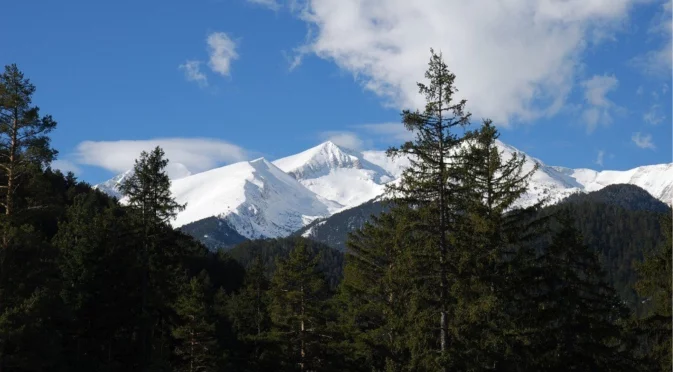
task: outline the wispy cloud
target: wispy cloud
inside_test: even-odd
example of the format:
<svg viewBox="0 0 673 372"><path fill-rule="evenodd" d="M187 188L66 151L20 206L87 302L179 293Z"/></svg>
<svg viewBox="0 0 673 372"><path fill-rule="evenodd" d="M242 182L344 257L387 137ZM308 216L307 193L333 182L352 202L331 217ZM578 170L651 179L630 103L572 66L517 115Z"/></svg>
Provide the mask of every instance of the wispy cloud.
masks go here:
<svg viewBox="0 0 673 372"><path fill-rule="evenodd" d="M188 60L183 64L179 65L179 68L184 71L185 77L188 81L195 82L200 86L204 87L208 86L207 76L200 70L201 61L193 60Z"/></svg>
<svg viewBox="0 0 673 372"><path fill-rule="evenodd" d="M407 130L401 122L397 123L393 122L388 122L386 123L368 124L356 125L355 128L361 129L386 141L392 141L402 142L410 140L414 138L413 132Z"/></svg>
<svg viewBox="0 0 673 372"><path fill-rule="evenodd" d="M276 11L280 9L280 5L278 1L276 0L247 0L247 2L258 5L262 6L271 10Z"/></svg>
<svg viewBox="0 0 673 372"><path fill-rule="evenodd" d="M582 113L582 117L587 127L587 132L591 133L600 125L609 125L612 121L611 111L618 107L612 101L607 98L608 93L616 89L618 85L618 81L615 76L601 75L594 75L593 77L581 83L584 89L584 94L586 103L586 107Z"/></svg>
<svg viewBox="0 0 673 372"><path fill-rule="evenodd" d="M603 150L599 150L601 151L598 151L597 157L594 163L602 167L604 165L604 161L605 151Z"/></svg>
<svg viewBox="0 0 673 372"><path fill-rule="evenodd" d="M209 54L209 66L214 72L224 76L230 76L231 62L239 57L236 51L237 46L236 42L229 37L225 32L214 32L209 35L207 39Z"/></svg>
<svg viewBox="0 0 673 372"><path fill-rule="evenodd" d="M308 41L296 50L298 58L309 53L331 61L357 78L366 89L382 97L386 104L401 108L422 108L424 101L415 83L422 80L431 47L443 54L450 70L457 75L458 97L468 99L468 108L478 117L490 117L500 126L516 121L532 121L540 117L556 115L563 107L576 79L576 74L586 47L610 39L609 35L619 28L632 6L640 0L551 0L494 2L490 0L417 0L413 1L385 0L366 2L359 0L296 0L296 14L308 24ZM299 59L292 59L293 65L297 65Z"/></svg>
<svg viewBox="0 0 673 372"><path fill-rule="evenodd" d="M370 148L372 145L371 141L361 139L356 133L348 131L325 131L320 134L321 140L330 141L339 146L341 146L352 150L359 151Z"/></svg>
<svg viewBox="0 0 673 372"><path fill-rule="evenodd" d="M672 14L673 10L673 0L666 0L662 2L660 11L656 14L648 31L650 35L660 38L656 48L650 50L644 54L637 56L631 60L632 65L638 68L647 75L662 77L670 79L672 63L673 35L672 36L673 22Z"/></svg>
<svg viewBox="0 0 673 372"><path fill-rule="evenodd" d="M172 166L171 170L175 174L184 174L200 172L213 168L223 163L237 162L247 158L248 152L239 146L218 139L204 138L157 138L145 140L93 141L85 141L80 143L72 156L76 163L82 165L88 165L100 167L113 172L123 172L133 167L135 160L142 151L148 151L157 146L162 147Z"/></svg>
<svg viewBox="0 0 673 372"><path fill-rule="evenodd" d="M643 120L648 124L653 125L657 125L661 123L665 120L665 116L662 112L660 104L652 104L647 112L643 116Z"/></svg>
<svg viewBox="0 0 673 372"><path fill-rule="evenodd" d="M51 164L51 168L56 170L60 170L62 173L66 174L70 172L77 175L81 174L82 170L78 165L71 161L63 159L56 159Z"/></svg>
<svg viewBox="0 0 673 372"><path fill-rule="evenodd" d="M636 91L636 94L640 96L643 95L644 91L644 89L642 85L638 87Z"/></svg>
<svg viewBox="0 0 673 372"><path fill-rule="evenodd" d="M652 149L653 151L657 147L653 144L652 140L652 136L649 134L644 134L640 132L637 132L632 135L632 140L637 147L645 149Z"/></svg>
<svg viewBox="0 0 673 372"><path fill-rule="evenodd" d="M239 58L237 51L237 43L224 32L213 32L207 36L206 41L209 55L208 66L213 72L226 77L231 75L231 62ZM184 63L178 66L184 73L187 81L196 82L199 86L204 87L208 86L208 79L204 72L200 71L203 61L197 60L188 60Z"/></svg>

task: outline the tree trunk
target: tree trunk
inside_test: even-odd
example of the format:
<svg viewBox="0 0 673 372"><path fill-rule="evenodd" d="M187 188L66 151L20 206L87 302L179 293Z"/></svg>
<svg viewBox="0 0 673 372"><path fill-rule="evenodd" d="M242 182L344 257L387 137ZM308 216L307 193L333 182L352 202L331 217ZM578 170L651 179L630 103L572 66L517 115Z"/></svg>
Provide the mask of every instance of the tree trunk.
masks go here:
<svg viewBox="0 0 673 372"><path fill-rule="evenodd" d="M442 87L440 84L439 91L438 116L439 160L439 165L440 181L438 186L439 192L439 217L440 239L439 245L440 255L440 337L440 351L443 357L446 353L448 340L447 312L446 308L447 294L447 287L446 278L447 272L446 268L447 264L447 249L446 234L447 224L445 212L446 208L446 181L444 137L442 118L443 102L443 94ZM446 372L446 367L442 365L442 371Z"/></svg>
<svg viewBox="0 0 673 372"><path fill-rule="evenodd" d="M305 339L304 341L305 335L305 323L304 319L305 311L304 299L304 295L303 284L300 287L301 298L300 313L301 320L300 325L300 370L303 372L305 368Z"/></svg>

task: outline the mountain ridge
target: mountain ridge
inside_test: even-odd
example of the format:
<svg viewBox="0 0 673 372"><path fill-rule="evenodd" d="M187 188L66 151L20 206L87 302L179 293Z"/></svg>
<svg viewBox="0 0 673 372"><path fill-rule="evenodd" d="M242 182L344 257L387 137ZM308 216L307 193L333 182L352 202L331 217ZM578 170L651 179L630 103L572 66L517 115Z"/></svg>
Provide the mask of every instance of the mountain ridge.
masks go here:
<svg viewBox="0 0 673 372"><path fill-rule="evenodd" d="M382 150L354 151L327 141L300 153L272 161L262 158L232 164L172 180L171 190L179 203L187 203L187 209L179 214L172 225L177 228L187 225L213 245L213 238L204 238L204 234L218 236L217 230L210 234L197 224L203 220L209 226L224 226L214 223L213 218L226 223L227 228L219 235L239 238L236 234L246 239L286 237L312 222L358 206L381 197L387 183L396 181L409 163L409 158L389 159ZM496 146L505 159L516 154L526 157L524 173L538 167L532 176L528 191L517 203L518 207L531 205L544 198L548 204L555 204L573 194L599 190L609 185L621 183L637 185L670 206L673 198L673 163L643 166L624 171L577 169L548 165L501 141L497 141ZM131 173L127 171L94 187L120 199L118 184Z"/></svg>

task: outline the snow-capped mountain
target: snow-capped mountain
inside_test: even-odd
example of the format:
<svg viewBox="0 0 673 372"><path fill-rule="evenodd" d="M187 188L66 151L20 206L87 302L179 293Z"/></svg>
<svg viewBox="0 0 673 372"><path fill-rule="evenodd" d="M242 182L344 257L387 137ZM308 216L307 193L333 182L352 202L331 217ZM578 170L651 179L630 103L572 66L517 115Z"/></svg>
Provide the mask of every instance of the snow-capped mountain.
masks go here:
<svg viewBox="0 0 673 372"><path fill-rule="evenodd" d="M93 186L94 189L97 189L109 195L118 199L123 198L119 190L119 187L124 180L128 177L133 174L133 170L128 170L116 176L111 179L99 184Z"/></svg>
<svg viewBox="0 0 673 372"><path fill-rule="evenodd" d="M339 209L340 205L324 199L312 192L264 158L237 163L172 181L171 190L178 203L187 203L186 209L179 214L173 224L177 227L213 216L224 220L241 235L248 238L256 238L286 236L300 228L316 218L330 215L331 211Z"/></svg>
<svg viewBox="0 0 673 372"><path fill-rule="evenodd" d="M324 198L339 203L345 208L357 206L380 195L384 192L384 185L397 177L365 158L364 154L340 147L330 141L328 141L306 151L274 161L275 165L293 177L310 190Z"/></svg>
<svg viewBox="0 0 673 372"><path fill-rule="evenodd" d="M382 150L360 152L346 149L328 141L306 151L271 162L264 159L242 162L173 180L171 189L178 202L187 204L187 209L179 214L173 224L177 227L212 217L218 218L246 238L276 237L287 236L317 218L329 216L339 211L357 206L382 195L386 183L398 180L404 168L410 164L407 158L389 159ZM548 203L555 203L573 193L595 191L612 184L623 183L637 185L668 205L673 204L673 164L645 166L623 171L600 171L549 166L511 146L498 141L496 145L505 160L515 154L526 157L524 171L529 171L538 166L531 179L528 191L517 203L522 206L530 205L545 197ZM131 172L126 172L95 187L119 198L117 186Z"/></svg>

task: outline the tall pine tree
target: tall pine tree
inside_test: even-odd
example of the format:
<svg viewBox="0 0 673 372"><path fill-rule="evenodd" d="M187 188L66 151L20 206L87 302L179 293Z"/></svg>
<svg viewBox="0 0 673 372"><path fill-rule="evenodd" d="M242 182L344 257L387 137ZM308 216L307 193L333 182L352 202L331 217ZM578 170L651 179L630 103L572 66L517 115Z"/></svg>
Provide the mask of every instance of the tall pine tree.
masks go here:
<svg viewBox="0 0 673 372"><path fill-rule="evenodd" d="M324 358L326 341L325 334L325 316L324 307L328 292L327 284L323 275L318 268L319 257L311 252L303 240L298 240L297 246L291 251L289 258L279 260L276 271L272 277L270 313L272 324L272 337L280 344L284 370L315 371L323 370L327 362Z"/></svg>
<svg viewBox="0 0 673 372"><path fill-rule="evenodd" d="M582 371L626 371L636 369L631 349L627 347L623 324L628 315L628 310L609 283L604 280L605 274L595 253L583 243L581 237L574 227L571 216L562 213L558 217L560 224L553 236L551 243L538 258L537 274L529 278L527 289L537 306L518 315L526 321L530 356L526 370L551 371L569 370Z"/></svg>
<svg viewBox="0 0 673 372"><path fill-rule="evenodd" d="M170 180L165 171L169 159L165 159L165 153L159 146L149 153L143 151L135 163L132 176L126 178L120 186L120 191L128 200L129 207L133 210L138 232L141 236L143 243L139 256L142 273L141 284L141 301L140 305L142 320L139 341L143 365L150 365L152 361L152 343L151 336L155 327L152 323L158 321L163 322L163 318L152 311L158 308L152 305L151 300L156 293L150 286L152 268L165 269L156 265L163 260L166 254L159 245L167 223L186 207L176 203L171 194L170 187Z"/></svg>
<svg viewBox="0 0 673 372"><path fill-rule="evenodd" d="M426 106L424 112L404 110L402 114L405 127L416 134L415 140L407 142L398 148L388 149L389 156L409 155L410 167L403 172L400 184L392 188L392 194L398 204L410 204L417 208L426 210L426 220L419 227L426 235L426 240L431 242L435 247L426 260L438 263L427 267L437 266L434 274L437 283L427 287L435 290L435 302L438 318L438 344L440 365L447 361L447 351L451 347L448 332L450 302L449 297L449 277L451 269L449 254L452 249L450 235L455 216L456 190L460 185L456 178L454 163L461 140L454 131L459 127L469 125L470 114L465 111L466 100L457 101L453 98L457 91L455 84L455 75L450 72L441 55L433 52L425 76L429 84L418 83L419 91L426 99Z"/></svg>
<svg viewBox="0 0 673 372"><path fill-rule="evenodd" d="M539 207L539 202L526 209L518 209L515 204L527 191L528 181L536 168L524 170L526 158L517 153L505 154L498 142L499 133L490 120L485 120L480 128L467 134L456 165L459 170L460 181L464 186L461 197L457 199L456 207L460 212L455 221L454 249L450 256L455 265L451 295L455 299L454 314L450 327L456 338L456 347L459 369L501 368L500 364L511 344L507 333L513 326L507 319L505 309L510 308L513 297L509 290L520 274L521 267L515 265L522 262L515 259L538 223L531 221L530 215Z"/></svg>
<svg viewBox="0 0 673 372"><path fill-rule="evenodd" d="M193 372L201 372L216 371L218 354L218 347L215 335L215 321L211 305L207 295L209 283L207 274L204 270L198 277L191 278L184 286L178 298L175 308L177 314L180 319L180 324L172 330L173 337L177 338L176 354L179 360L176 371Z"/></svg>
<svg viewBox="0 0 673 372"><path fill-rule="evenodd" d="M270 365L273 361L273 343L269 340L268 335L271 329L271 320L269 314L269 295L270 283L265 274L266 268L259 254L254 260L245 275L244 287L236 294L232 295L228 305L228 312L232 323L232 327L241 343L241 358L245 360L249 371L260 371L271 368Z"/></svg>
<svg viewBox="0 0 673 372"><path fill-rule="evenodd" d="M30 321L25 316L33 317L37 325L37 317L49 295L45 288L45 279L49 277L39 271L51 270L52 266L50 246L32 224L25 212L31 208L45 208L45 205L35 205L26 197L18 197L20 188L25 187L29 180L40 174L45 166L55 157L56 151L51 148L48 133L55 128L56 123L49 115L41 116L38 107L31 105L35 87L14 64L6 66L0 78L0 206L4 212L0 221L1 236L0 247L0 372L8 365L15 364L5 359L6 353L18 353L19 346L14 341L29 333L25 323ZM34 358L29 357L15 363L32 364L37 362ZM39 260L40 255L43 261L37 267L33 267Z"/></svg>
<svg viewBox="0 0 673 372"><path fill-rule="evenodd" d="M636 289L641 297L645 298L644 302L650 309L649 314L643 319L639 321L639 330L643 335L647 356L657 362L661 372L670 370L672 359L672 303L673 299L672 286L673 275L672 270L673 248L671 214L667 214L663 219L661 226L666 239L659 249L646 258L644 262L638 267L639 280L636 284Z"/></svg>
<svg viewBox="0 0 673 372"><path fill-rule="evenodd" d="M410 212L398 206L366 223L362 229L351 234L347 243L346 263L344 270L344 278L340 287L340 300L344 303L341 315L341 322L348 339L348 355L358 367L366 366L369 371L401 371L409 365L409 352L407 332L417 325L418 320L410 310L409 302L414 291L412 272L410 265L412 252L408 248L416 243L412 229L413 225L407 218Z"/></svg>

